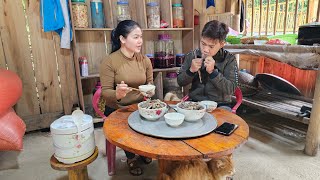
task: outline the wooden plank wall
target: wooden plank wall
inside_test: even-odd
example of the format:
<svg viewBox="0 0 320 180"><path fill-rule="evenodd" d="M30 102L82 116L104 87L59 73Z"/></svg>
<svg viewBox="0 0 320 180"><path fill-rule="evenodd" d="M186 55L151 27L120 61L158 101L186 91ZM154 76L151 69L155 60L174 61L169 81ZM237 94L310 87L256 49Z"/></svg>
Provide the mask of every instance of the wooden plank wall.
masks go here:
<svg viewBox="0 0 320 180"><path fill-rule="evenodd" d="M269 58L256 56L252 55L240 55L240 69L247 69L252 75L256 75L258 73L268 73L276 75L283 78L287 80L298 88L305 97L313 98L315 87L317 71L315 70L305 70L299 69L285 63L280 62Z"/></svg>
<svg viewBox="0 0 320 180"><path fill-rule="evenodd" d="M5 63L7 68L17 73L22 80L23 84L23 95L15 106L16 113L26 122L28 131L49 127L52 121L64 114L70 114L73 104L78 104L78 99L72 54L70 50L60 49L60 40L59 36L52 32L44 33L41 26L39 11L39 0L9 0L11 1L0 0L0 38L1 42L0 49L0 67L3 68Z"/></svg>

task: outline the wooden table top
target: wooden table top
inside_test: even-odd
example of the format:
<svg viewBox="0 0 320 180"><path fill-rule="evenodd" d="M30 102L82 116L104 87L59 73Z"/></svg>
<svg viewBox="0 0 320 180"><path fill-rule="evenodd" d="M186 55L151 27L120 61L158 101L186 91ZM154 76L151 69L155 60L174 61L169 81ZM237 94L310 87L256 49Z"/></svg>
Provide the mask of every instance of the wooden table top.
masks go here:
<svg viewBox="0 0 320 180"><path fill-rule="evenodd" d="M188 139L181 139L175 140L152 137L141 134L131 129L128 124L127 120L130 114L138 109L136 104L118 110L109 115L106 119L103 127L105 136L109 142L127 151L151 158L173 160L185 160L201 158L210 158L219 157L230 154L237 148L248 140L249 132L249 128L246 122L238 116L228 111L221 109L216 109L211 113L217 120L218 126L225 122L233 123L240 125L231 136L224 136L219 134L213 133L204 136ZM174 104L173 102L168 104Z"/></svg>

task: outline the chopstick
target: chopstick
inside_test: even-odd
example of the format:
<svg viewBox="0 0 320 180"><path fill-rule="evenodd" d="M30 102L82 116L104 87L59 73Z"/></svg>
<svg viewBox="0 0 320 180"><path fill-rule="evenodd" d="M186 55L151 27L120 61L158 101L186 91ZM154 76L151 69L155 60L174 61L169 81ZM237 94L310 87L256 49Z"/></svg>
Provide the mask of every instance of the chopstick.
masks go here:
<svg viewBox="0 0 320 180"><path fill-rule="evenodd" d="M201 72L199 68L198 72L200 83L202 83ZM196 52L196 48L194 51L195 60L197 57Z"/></svg>
<svg viewBox="0 0 320 180"><path fill-rule="evenodd" d="M136 88L131 87L127 87L132 90L139 91L140 93L140 90Z"/></svg>

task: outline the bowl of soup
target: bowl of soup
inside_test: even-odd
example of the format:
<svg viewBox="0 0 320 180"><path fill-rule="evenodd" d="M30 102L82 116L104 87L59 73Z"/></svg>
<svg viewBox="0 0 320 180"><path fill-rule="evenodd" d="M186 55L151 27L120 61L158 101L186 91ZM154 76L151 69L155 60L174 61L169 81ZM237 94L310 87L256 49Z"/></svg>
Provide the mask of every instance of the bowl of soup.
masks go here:
<svg viewBox="0 0 320 180"><path fill-rule="evenodd" d="M195 121L196 121L202 118L206 112L206 108L205 105L201 104L202 103L188 101L184 101L177 104L177 112L185 115L185 120L190 122Z"/></svg>

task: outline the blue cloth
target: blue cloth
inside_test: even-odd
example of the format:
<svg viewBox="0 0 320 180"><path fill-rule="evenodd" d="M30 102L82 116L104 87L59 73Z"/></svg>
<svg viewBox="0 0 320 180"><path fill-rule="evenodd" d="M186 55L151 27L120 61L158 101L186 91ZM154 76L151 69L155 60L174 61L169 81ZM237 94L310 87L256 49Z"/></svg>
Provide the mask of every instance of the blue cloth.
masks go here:
<svg viewBox="0 0 320 180"><path fill-rule="evenodd" d="M209 8L211 6L215 7L215 3L214 0L207 0L207 3L206 8Z"/></svg>
<svg viewBox="0 0 320 180"><path fill-rule="evenodd" d="M44 32L53 31L63 28L65 24L61 7L60 0L41 0L40 5L40 15L41 13L42 26L44 30Z"/></svg>
<svg viewBox="0 0 320 180"><path fill-rule="evenodd" d="M42 26L44 32L54 31L58 33L61 37L63 32L63 28L66 27L67 22L70 28L70 36L71 37L66 40L70 42L72 39L72 30L70 14L70 10L68 5L69 1L67 0L61 0L62 2L65 1L64 5L67 6L67 18L64 18L62 5L61 4L60 0L41 0L40 3L40 11ZM65 38L64 41L66 41ZM64 48L66 47L61 47Z"/></svg>

